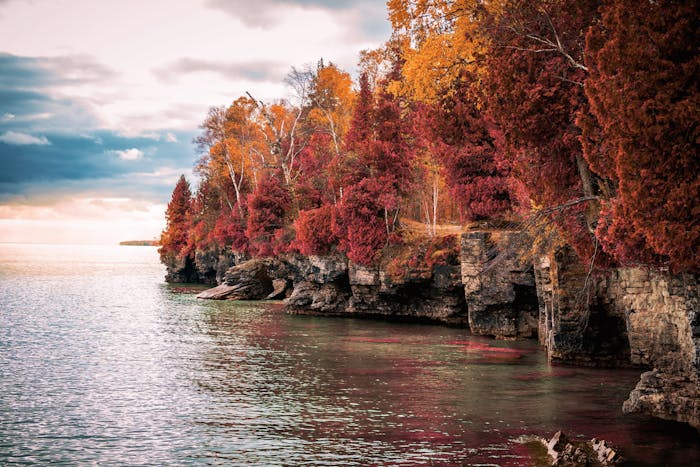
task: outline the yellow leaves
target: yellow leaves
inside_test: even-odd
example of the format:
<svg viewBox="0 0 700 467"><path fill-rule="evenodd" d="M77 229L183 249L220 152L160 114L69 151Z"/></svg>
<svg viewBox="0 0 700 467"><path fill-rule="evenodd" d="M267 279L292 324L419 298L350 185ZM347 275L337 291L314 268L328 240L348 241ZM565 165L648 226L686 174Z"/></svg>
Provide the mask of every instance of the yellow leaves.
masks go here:
<svg viewBox="0 0 700 467"><path fill-rule="evenodd" d="M339 69L335 65L331 64L318 69L314 83L314 90L312 94L312 108L308 117L312 124L326 128L332 136L337 148L338 142L348 130L356 94L352 88L352 80L349 74Z"/></svg>
<svg viewBox="0 0 700 467"><path fill-rule="evenodd" d="M403 70L404 82L397 92L418 101L435 102L442 96L451 92L453 85L459 77L468 74L478 79L486 71L477 60L486 48L486 40L480 32L479 18L481 14L500 11L503 7L504 0L488 2L473 0L393 0L388 2L389 14L394 30L393 42L400 45L404 61Z"/></svg>

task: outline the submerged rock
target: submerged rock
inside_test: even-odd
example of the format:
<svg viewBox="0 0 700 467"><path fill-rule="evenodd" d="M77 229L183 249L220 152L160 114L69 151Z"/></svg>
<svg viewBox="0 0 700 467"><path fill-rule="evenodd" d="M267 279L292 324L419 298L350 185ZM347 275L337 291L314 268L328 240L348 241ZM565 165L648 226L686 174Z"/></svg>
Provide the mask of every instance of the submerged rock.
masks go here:
<svg viewBox="0 0 700 467"><path fill-rule="evenodd" d="M233 294L238 290L238 286L232 286L224 283L213 288L203 291L196 295L196 298L203 299L221 300L229 298Z"/></svg>
<svg viewBox="0 0 700 467"><path fill-rule="evenodd" d="M608 466L617 465L623 462L624 460L618 451L610 446L603 440L599 440L595 438L589 441L570 441L562 431L559 431L549 440L540 437L539 440L547 449L547 453L551 459L551 466Z"/></svg>

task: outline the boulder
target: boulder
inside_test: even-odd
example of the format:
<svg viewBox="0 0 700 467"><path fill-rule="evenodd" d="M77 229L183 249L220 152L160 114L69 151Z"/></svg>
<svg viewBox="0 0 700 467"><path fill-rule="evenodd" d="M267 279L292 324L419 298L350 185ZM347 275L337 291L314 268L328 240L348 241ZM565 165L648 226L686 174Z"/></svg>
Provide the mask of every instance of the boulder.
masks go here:
<svg viewBox="0 0 700 467"><path fill-rule="evenodd" d="M267 261L263 259L253 259L228 269L225 275L225 281L221 285L198 294L197 298L210 299L263 300L273 292L273 285L267 270Z"/></svg>
<svg viewBox="0 0 700 467"><path fill-rule="evenodd" d="M555 466L610 466L617 465L623 462L624 460L617 450L611 447L603 440L599 440L595 438L589 441L571 441L562 431L559 431L550 439L539 438L539 440L547 449L547 453L551 459L550 465Z"/></svg>

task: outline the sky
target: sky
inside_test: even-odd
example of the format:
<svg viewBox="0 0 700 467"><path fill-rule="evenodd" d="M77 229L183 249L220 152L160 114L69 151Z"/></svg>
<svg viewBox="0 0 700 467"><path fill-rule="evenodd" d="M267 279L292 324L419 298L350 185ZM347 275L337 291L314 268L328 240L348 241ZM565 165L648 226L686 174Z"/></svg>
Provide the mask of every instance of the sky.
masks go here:
<svg viewBox="0 0 700 467"><path fill-rule="evenodd" d="M299 68L324 58L355 74L360 50L378 47L391 34L383 0L0 0L0 242L113 244L125 240L157 238L165 225L164 211L180 173L195 183L192 169L197 156L192 141L210 106L228 104L246 92L267 101L288 95L282 81L292 66Z"/></svg>

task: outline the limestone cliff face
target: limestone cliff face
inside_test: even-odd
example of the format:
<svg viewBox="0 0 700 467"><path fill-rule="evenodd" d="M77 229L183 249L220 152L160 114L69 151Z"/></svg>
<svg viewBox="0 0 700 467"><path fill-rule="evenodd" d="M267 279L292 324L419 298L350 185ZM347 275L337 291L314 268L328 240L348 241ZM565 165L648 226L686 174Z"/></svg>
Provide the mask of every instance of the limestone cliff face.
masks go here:
<svg viewBox="0 0 700 467"><path fill-rule="evenodd" d="M636 268L627 268L617 271L612 279L611 296L613 301L621 303L625 310L628 327L632 361L652 367L652 370L643 374L637 386L623 406L624 412L642 412L661 418L686 422L700 429L700 282L696 276L688 275L672 276L666 272L652 271Z"/></svg>
<svg viewBox="0 0 700 467"><path fill-rule="evenodd" d="M285 281L291 292L285 302L287 310L294 313L337 315L345 312L350 294L348 279L348 261L342 256L311 256L307 257L291 256L285 258L277 264L274 275L278 281Z"/></svg>
<svg viewBox="0 0 700 467"><path fill-rule="evenodd" d="M666 419L686 422L700 429L700 284L697 276L687 274L674 276L667 272L645 268L620 268L595 276L590 275L586 267L577 261L572 251L565 249L553 255L540 258L535 268L540 304L540 338L547 351L550 360L581 365L636 366L652 368L644 374L624 405L626 412L640 412Z"/></svg>
<svg viewBox="0 0 700 467"><path fill-rule="evenodd" d="M169 256L167 257L161 257L161 261L166 267L165 281L169 283L196 283L200 281L200 278L193 263L189 257L182 258L175 256Z"/></svg>
<svg viewBox="0 0 700 467"><path fill-rule="evenodd" d="M227 248L221 249L213 247L206 250L196 250L194 260L188 257L174 257L160 258L166 267L166 272L165 281L171 283L188 283L219 284L223 282L226 271L230 268L245 261L247 257L231 251Z"/></svg>
<svg viewBox="0 0 700 467"><path fill-rule="evenodd" d="M502 338L538 337L552 362L591 366L636 366L648 369L624 406L625 411L641 412L662 418L687 422L700 429L700 278L692 275L673 276L667 272L638 268L623 268L593 274L569 247L536 259L534 268L517 258L517 246L529 240L518 232L475 232L462 234L459 257L452 255L438 264L406 267L399 271L385 266L369 267L352 263L342 256L308 256L290 255L278 258L249 260L228 269L222 280L220 270L229 260L235 263L241 260L202 253L197 264L173 263L173 278L199 281L204 276L223 284L199 296L203 298L284 299L288 312L323 315L371 316L395 319L428 320L467 327L474 333Z"/></svg>
<svg viewBox="0 0 700 467"><path fill-rule="evenodd" d="M409 268L398 276L390 273L385 268L371 267L351 263L349 267L349 281L351 292L347 312L353 314L415 319L427 319L454 325L466 326L468 322L460 275L460 264L446 264L436 265L430 268Z"/></svg>
<svg viewBox="0 0 700 467"><path fill-rule="evenodd" d="M538 329L538 302L532 265L520 260L517 253L518 247L524 240L523 234L519 232L500 232L496 234L488 232L471 232L463 235L461 239L461 279L464 289L468 311L470 329L475 334L495 336L501 338L536 337Z"/></svg>
<svg viewBox="0 0 700 467"><path fill-rule="evenodd" d="M296 313L357 316L380 316L399 319L427 319L457 325L467 325L465 307L458 264L433 266L430 270L420 269L411 269L396 277L379 267L368 267L349 262L343 257L294 257L283 258L274 275L285 277L291 281L292 293L286 300L286 306L289 311Z"/></svg>
<svg viewBox="0 0 700 467"><path fill-rule="evenodd" d="M587 366L630 366L631 362L624 308L607 294L606 278L593 276L588 266L580 262L571 248L567 247L551 255L539 258L535 265L535 274L539 304L539 342L546 348L550 361Z"/></svg>
<svg viewBox="0 0 700 467"><path fill-rule="evenodd" d="M231 252L230 249L210 248L206 250L197 250L195 254L195 267L200 278L200 282L208 284L219 284L223 282L227 270L235 265L243 263L247 258L239 253Z"/></svg>

